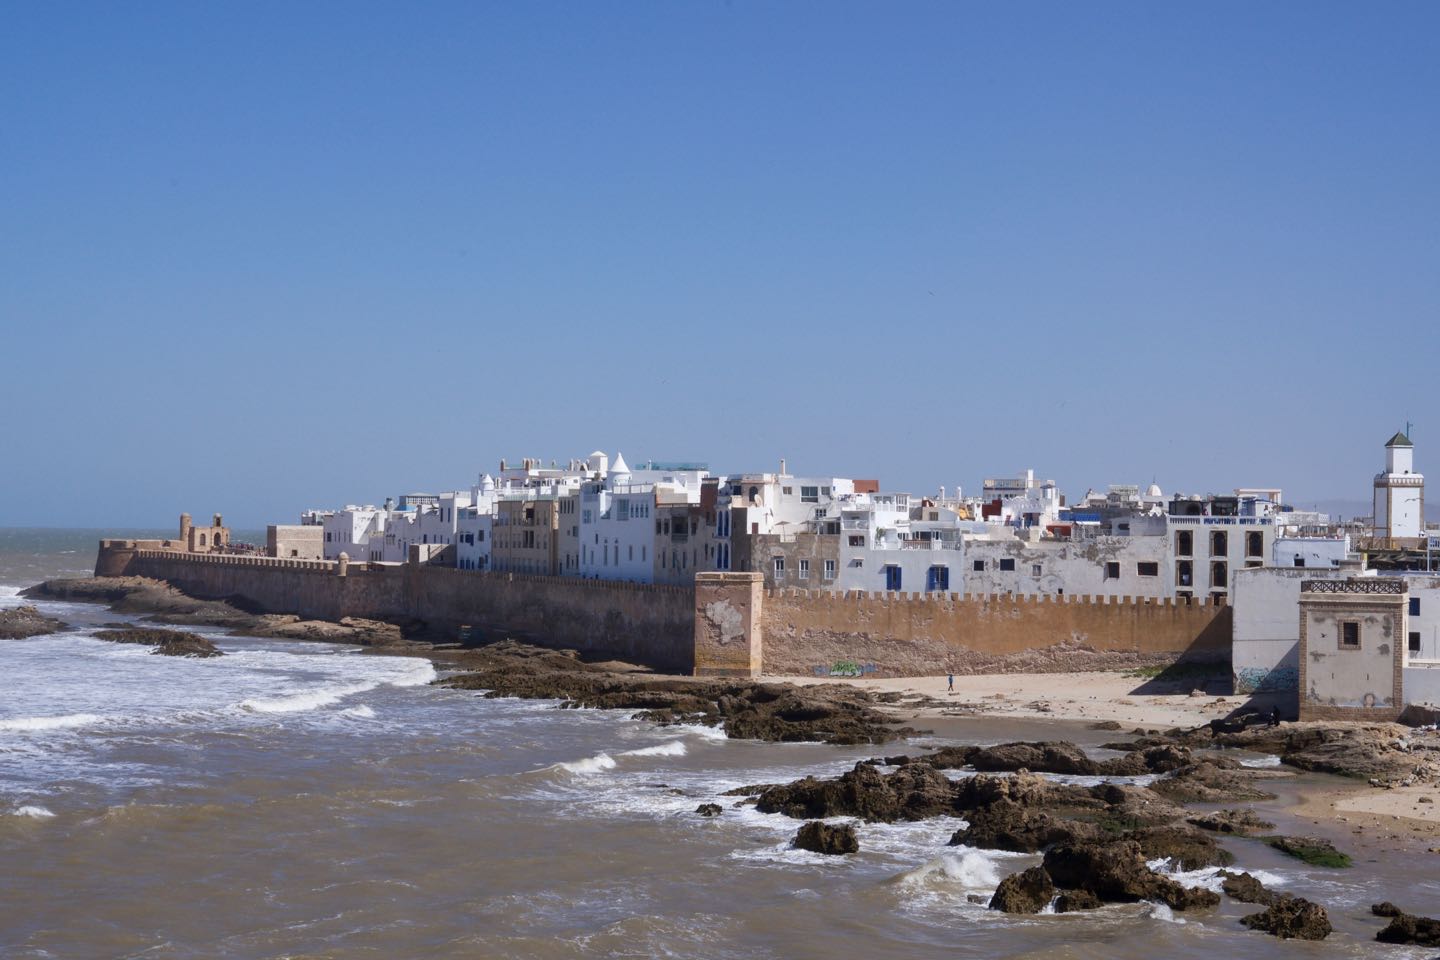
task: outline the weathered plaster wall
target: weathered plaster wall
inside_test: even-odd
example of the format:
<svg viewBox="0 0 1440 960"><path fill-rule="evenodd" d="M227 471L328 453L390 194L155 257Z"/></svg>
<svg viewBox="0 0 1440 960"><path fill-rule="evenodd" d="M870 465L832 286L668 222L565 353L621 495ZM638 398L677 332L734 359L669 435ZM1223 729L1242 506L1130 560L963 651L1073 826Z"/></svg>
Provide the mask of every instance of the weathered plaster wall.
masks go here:
<svg viewBox="0 0 1440 960"><path fill-rule="evenodd" d="M1230 636L1229 607L1127 598L1049 597L874 593L836 595L820 591L766 591L762 623L765 640L765 671L769 674L808 674L835 662L859 663L863 672L892 676L938 675L942 673L1017 670L1076 670L1086 661L1107 666L1105 655L1221 659L1228 657Z"/></svg>
<svg viewBox="0 0 1440 960"><path fill-rule="evenodd" d="M1309 581L1301 590L1299 609L1300 633L1300 681L1299 716L1301 720L1345 718L1356 719L1394 719L1403 707L1403 649L1408 601L1403 581L1383 581L1376 578L1355 578L1345 581ZM1358 646L1341 645L1345 622L1358 624Z"/></svg>
<svg viewBox="0 0 1440 960"><path fill-rule="evenodd" d="M763 629L761 618L763 603L763 576L758 573L705 572L697 575L695 580L694 641L694 672L700 676L758 677L763 666Z"/></svg>
<svg viewBox="0 0 1440 960"><path fill-rule="evenodd" d="M1326 575L1325 571L1271 567L1239 570L1234 574L1232 675L1235 693L1299 690L1299 628L1298 605L1302 580Z"/></svg>

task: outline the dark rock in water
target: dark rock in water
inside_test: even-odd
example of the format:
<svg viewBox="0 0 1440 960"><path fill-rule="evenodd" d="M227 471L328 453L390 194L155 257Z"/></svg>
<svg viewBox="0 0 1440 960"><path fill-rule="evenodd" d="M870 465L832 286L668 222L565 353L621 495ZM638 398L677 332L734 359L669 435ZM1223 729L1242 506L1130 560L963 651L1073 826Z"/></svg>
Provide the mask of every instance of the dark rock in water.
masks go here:
<svg viewBox="0 0 1440 960"><path fill-rule="evenodd" d="M983 905L988 905L991 899L981 894L967 894L967 901L972 904Z"/></svg>
<svg viewBox="0 0 1440 960"><path fill-rule="evenodd" d="M1122 729L1122 725L1118 721L1112 720L1096 721L1089 725L1089 729L1100 731L1117 731Z"/></svg>
<svg viewBox="0 0 1440 960"><path fill-rule="evenodd" d="M1337 850L1329 841L1317 838L1278 836L1259 837L1262 842L1274 849L1312 865L1325 867L1342 868L1351 866L1351 857Z"/></svg>
<svg viewBox="0 0 1440 960"><path fill-rule="evenodd" d="M793 845L797 848L828 855L839 855L859 852L858 839L854 828L851 824L830 825L820 821L811 821L801 826L793 841Z"/></svg>
<svg viewBox="0 0 1440 960"><path fill-rule="evenodd" d="M1055 893L1055 887L1050 877L1042 867L1037 866L1006 877L999 885L989 904L990 908L1012 914L1036 914L1047 906Z"/></svg>
<svg viewBox="0 0 1440 960"><path fill-rule="evenodd" d="M970 757L970 765L979 772L1012 772L1023 769L1035 772L1081 775L1094 775L1099 772L1099 764L1087 757L1076 744L1063 741L1049 742L1022 742L1001 744L977 750Z"/></svg>
<svg viewBox="0 0 1440 960"><path fill-rule="evenodd" d="M1189 817L1186 821L1197 827L1214 832L1244 836L1259 831L1273 829L1274 824L1259 818L1251 809L1228 809Z"/></svg>
<svg viewBox="0 0 1440 960"><path fill-rule="evenodd" d="M871 822L894 822L898 820L919 820L954 812L951 782L940 772L925 764L909 764L888 775L879 773L874 766L862 762L835 780L822 780L811 777L767 790L760 795L756 809L766 813L779 813L799 819L844 816L854 816Z"/></svg>
<svg viewBox="0 0 1440 960"><path fill-rule="evenodd" d="M757 784L743 786L724 791L721 796L734 796L753 797L758 796L766 791L781 785L777 784Z"/></svg>
<svg viewBox="0 0 1440 960"><path fill-rule="evenodd" d="M1162 858L1170 859L1175 868L1182 870L1194 870L1212 866L1225 866L1233 862L1233 856L1218 845L1213 836L1185 826L1153 826L1125 833L1124 838L1137 843L1146 861Z"/></svg>
<svg viewBox="0 0 1440 960"><path fill-rule="evenodd" d="M1102 900L1090 892L1083 890L1073 890L1062 892L1055 902L1055 909L1057 913L1068 913L1096 909L1104 905Z"/></svg>
<svg viewBox="0 0 1440 960"><path fill-rule="evenodd" d="M1241 917L1241 923L1250 928L1263 931L1283 939L1323 940L1331 933L1332 928L1324 908L1310 901L1297 897L1282 895L1275 900L1266 911Z"/></svg>
<svg viewBox="0 0 1440 960"><path fill-rule="evenodd" d="M972 758L981 748L974 746L953 746L942 748L934 753L918 758L913 762L920 762L927 763L938 769L958 769L968 766Z"/></svg>
<svg viewBox="0 0 1440 960"><path fill-rule="evenodd" d="M1259 880L1247 872L1237 873L1222 871L1222 889L1226 895L1240 902L1270 905L1278 899L1279 895L1265 888Z"/></svg>
<svg viewBox="0 0 1440 960"><path fill-rule="evenodd" d="M120 630L101 630L94 635L97 639L120 643L138 644L152 647L152 654L204 658L221 656L222 652L208 639L181 631L151 628L135 628Z"/></svg>
<svg viewBox="0 0 1440 960"><path fill-rule="evenodd" d="M1254 785L1256 774L1228 758L1206 757L1177 770L1169 777L1157 781L1150 787L1153 791L1175 802L1182 803L1224 803L1240 801L1273 799L1274 795L1260 789Z"/></svg>
<svg viewBox="0 0 1440 960"><path fill-rule="evenodd" d="M1057 887L1087 891L1104 902L1136 902L1142 900L1156 900L1178 910L1212 907L1219 903L1219 895L1207 890L1187 888L1175 881L1156 873L1147 866L1138 844L1132 841L1120 841L1107 844L1084 843L1054 847L1045 854L1043 865Z"/></svg>
<svg viewBox="0 0 1440 960"><path fill-rule="evenodd" d="M0 639L22 639L35 636L52 634L67 628L65 624L57 619L46 617L33 605L25 605L8 609L0 610Z"/></svg>
<svg viewBox="0 0 1440 960"><path fill-rule="evenodd" d="M966 813L968 826L956 831L949 840L950 845L965 845L985 849L1035 853L1055 844L1099 839L1101 829L1093 823L1055 816L1044 810L1033 809L1010 800L1002 800Z"/></svg>
<svg viewBox="0 0 1440 960"><path fill-rule="evenodd" d="M1395 917L1400 915L1404 912L1400 908L1391 902L1387 901L1371 905L1371 910L1372 914L1380 917Z"/></svg>
<svg viewBox="0 0 1440 960"><path fill-rule="evenodd" d="M723 812L721 806L715 803L703 803L698 806L695 812L704 817L713 817L720 816Z"/></svg>
<svg viewBox="0 0 1440 960"><path fill-rule="evenodd" d="M1392 916L1390 924L1376 934L1377 941L1393 944L1412 944L1430 947L1440 946L1440 920L1412 915L1400 911L1391 904L1376 905L1387 906L1397 910Z"/></svg>

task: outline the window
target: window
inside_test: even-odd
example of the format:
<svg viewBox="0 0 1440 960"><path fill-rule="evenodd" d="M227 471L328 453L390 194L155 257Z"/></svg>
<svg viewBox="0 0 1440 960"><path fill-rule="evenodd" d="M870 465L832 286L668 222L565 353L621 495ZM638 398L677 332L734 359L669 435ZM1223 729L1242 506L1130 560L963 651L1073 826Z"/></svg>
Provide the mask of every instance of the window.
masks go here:
<svg viewBox="0 0 1440 960"><path fill-rule="evenodd" d="M1015 560L1012 558L1002 558L999 562L999 569L1002 571L1015 571Z"/></svg>
<svg viewBox="0 0 1440 960"><path fill-rule="evenodd" d="M1141 577L1158 577L1158 562L1137 562L1137 575Z"/></svg>
<svg viewBox="0 0 1440 960"><path fill-rule="evenodd" d="M782 494L786 496L792 496L793 488L789 486L783 486L782 489Z"/></svg>
<svg viewBox="0 0 1440 960"><path fill-rule="evenodd" d="M1222 556L1228 554L1228 534L1224 531L1213 531L1211 534L1211 556Z"/></svg>
<svg viewBox="0 0 1440 960"><path fill-rule="evenodd" d="M801 501L807 503L819 503L819 490L818 486L805 486L801 485Z"/></svg>
<svg viewBox="0 0 1440 960"><path fill-rule="evenodd" d="M1412 654L1420 654L1421 634L1418 632L1410 632L1408 635L1408 652Z"/></svg>
<svg viewBox="0 0 1440 960"><path fill-rule="evenodd" d="M1193 553L1193 531L1183 530L1176 533L1176 552L1177 556L1191 556Z"/></svg>
<svg viewBox="0 0 1440 960"><path fill-rule="evenodd" d="M1214 561L1211 565L1211 574L1210 585L1213 587L1224 588L1228 586L1228 564L1224 561Z"/></svg>
<svg viewBox="0 0 1440 960"><path fill-rule="evenodd" d="M1251 531L1246 534L1246 551L1247 557L1263 557L1263 534L1259 531Z"/></svg>
<svg viewBox="0 0 1440 960"><path fill-rule="evenodd" d="M1305 558L1297 555L1294 559L1293 566L1298 568L1302 568L1306 566Z"/></svg>
<svg viewBox="0 0 1440 960"><path fill-rule="evenodd" d="M884 567L887 591L899 591L902 587L902 570L900 566L891 564Z"/></svg>
<svg viewBox="0 0 1440 960"><path fill-rule="evenodd" d="M1106 562L1105 569L1104 579L1119 579L1121 575L1119 562Z"/></svg>
<svg viewBox="0 0 1440 960"><path fill-rule="evenodd" d="M1360 650L1360 624L1356 621L1342 621L1340 626L1339 648Z"/></svg>
<svg viewBox="0 0 1440 960"><path fill-rule="evenodd" d="M1032 576L1037 578L1042 576L1042 564L1032 564Z"/></svg>
<svg viewBox="0 0 1440 960"><path fill-rule="evenodd" d="M849 546L854 547L863 547L865 544L865 537L862 535L850 535L848 539Z"/></svg>
<svg viewBox="0 0 1440 960"><path fill-rule="evenodd" d="M1408 612L1409 616L1419 616L1421 608L1421 601L1420 597L1410 597L1408 603L1409 603Z"/></svg>
<svg viewBox="0 0 1440 960"><path fill-rule="evenodd" d="M949 571L948 566L940 565L930 566L927 575L927 582L926 589L930 592L943 592L949 590Z"/></svg>
<svg viewBox="0 0 1440 960"><path fill-rule="evenodd" d="M774 557L773 563L774 576L778 579L784 577L785 571L785 557Z"/></svg>
<svg viewBox="0 0 1440 960"><path fill-rule="evenodd" d="M808 559L800 559L798 563L797 575L798 579L805 580L809 580L809 573L810 563Z"/></svg>
<svg viewBox="0 0 1440 960"><path fill-rule="evenodd" d="M976 572L983 572L985 569L985 560L974 560L972 563L972 570Z"/></svg>
<svg viewBox="0 0 1440 960"><path fill-rule="evenodd" d="M823 576L825 580L831 580L835 579L836 573L836 561L832 559L824 559Z"/></svg>

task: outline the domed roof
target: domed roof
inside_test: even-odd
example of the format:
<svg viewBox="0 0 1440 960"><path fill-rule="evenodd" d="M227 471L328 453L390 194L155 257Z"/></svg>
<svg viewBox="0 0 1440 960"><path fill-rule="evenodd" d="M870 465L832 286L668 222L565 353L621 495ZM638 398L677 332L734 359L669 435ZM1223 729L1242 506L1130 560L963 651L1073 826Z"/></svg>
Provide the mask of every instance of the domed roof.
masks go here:
<svg viewBox="0 0 1440 960"><path fill-rule="evenodd" d="M1158 483L1152 481L1146 491L1146 496L1153 498L1163 498L1163 493Z"/></svg>

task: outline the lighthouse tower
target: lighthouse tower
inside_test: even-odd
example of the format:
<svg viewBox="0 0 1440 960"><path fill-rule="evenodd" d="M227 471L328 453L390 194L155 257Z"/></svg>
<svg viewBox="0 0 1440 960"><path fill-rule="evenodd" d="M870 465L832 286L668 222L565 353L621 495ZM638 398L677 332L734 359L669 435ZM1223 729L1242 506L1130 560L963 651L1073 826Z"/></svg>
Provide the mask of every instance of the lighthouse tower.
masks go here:
<svg viewBox="0 0 1440 960"><path fill-rule="evenodd" d="M1378 538L1418 538L1424 535L1424 480L1422 475L1414 471L1412 441L1402 432L1397 432L1386 444L1386 472L1376 475L1374 482L1374 535Z"/></svg>

